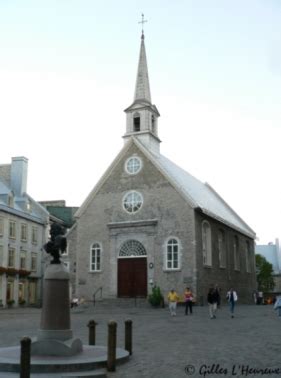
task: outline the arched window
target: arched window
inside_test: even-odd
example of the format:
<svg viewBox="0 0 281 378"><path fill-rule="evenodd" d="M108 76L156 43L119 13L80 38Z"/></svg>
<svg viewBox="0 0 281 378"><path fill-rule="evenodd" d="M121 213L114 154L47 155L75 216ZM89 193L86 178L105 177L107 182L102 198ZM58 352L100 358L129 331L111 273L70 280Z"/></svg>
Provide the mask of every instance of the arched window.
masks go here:
<svg viewBox="0 0 281 378"><path fill-rule="evenodd" d="M225 268L226 266L226 247L225 238L225 234L223 230L219 230L218 235L218 248L219 264L220 268Z"/></svg>
<svg viewBox="0 0 281 378"><path fill-rule="evenodd" d="M165 268L168 270L176 270L180 269L180 261L179 244L178 240L174 238L172 238L168 240L166 246L166 256L165 260L166 260Z"/></svg>
<svg viewBox="0 0 281 378"><path fill-rule="evenodd" d="M203 221L202 224L202 246L203 260L203 264L207 266L211 266L212 264L212 256L211 237L211 229L209 224L207 221Z"/></svg>
<svg viewBox="0 0 281 378"><path fill-rule="evenodd" d="M238 237L236 236L234 236L233 245L234 264L234 269L236 270L240 270L240 263L239 248Z"/></svg>
<svg viewBox="0 0 281 378"><path fill-rule="evenodd" d="M138 112L134 114L133 117L133 127L134 127L133 131L135 132L139 132L140 130L140 115Z"/></svg>
<svg viewBox="0 0 281 378"><path fill-rule="evenodd" d="M120 257L142 257L147 255L146 251L144 247L139 241L135 240L129 240L122 244L122 245L120 249L119 256Z"/></svg>
<svg viewBox="0 0 281 378"><path fill-rule="evenodd" d="M90 256L90 271L94 272L99 271L101 271L101 245L98 243L93 243L92 247L91 245Z"/></svg>
<svg viewBox="0 0 281 378"><path fill-rule="evenodd" d="M251 271L251 254L250 243L247 239L246 244L246 249L245 253L246 261L246 272L250 273Z"/></svg>

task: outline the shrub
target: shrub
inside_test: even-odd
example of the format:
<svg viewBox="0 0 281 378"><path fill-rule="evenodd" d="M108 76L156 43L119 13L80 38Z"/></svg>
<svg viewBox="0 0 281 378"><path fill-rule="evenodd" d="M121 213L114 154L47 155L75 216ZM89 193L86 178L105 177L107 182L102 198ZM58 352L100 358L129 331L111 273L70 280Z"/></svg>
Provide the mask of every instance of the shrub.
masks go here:
<svg viewBox="0 0 281 378"><path fill-rule="evenodd" d="M162 294L161 293L160 287L156 286L155 285L152 289L152 293L150 294L148 298L149 302L152 306L158 306L163 305L164 299Z"/></svg>

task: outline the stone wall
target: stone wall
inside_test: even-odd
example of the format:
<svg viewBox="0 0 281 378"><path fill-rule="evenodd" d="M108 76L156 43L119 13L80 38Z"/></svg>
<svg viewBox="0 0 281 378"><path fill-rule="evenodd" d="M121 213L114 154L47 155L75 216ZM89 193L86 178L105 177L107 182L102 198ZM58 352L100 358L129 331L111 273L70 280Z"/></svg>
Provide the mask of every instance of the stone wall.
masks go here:
<svg viewBox="0 0 281 378"><path fill-rule="evenodd" d="M133 239L141 242L147 253L147 286L149 294L152 284L159 286L165 297L172 287L182 295L186 286L190 287L195 295L198 303L205 303L208 290L211 285L218 284L222 291L222 297L225 298L227 290L232 286L236 289L241 302L252 302L252 292L256 287L254 253L254 240L236 231L199 211L195 211L169 181L133 143L126 153L117 160L106 178L99 184L98 189L87 205L77 222L77 240L76 283L77 295L92 301L92 295L101 286L103 290L103 296L108 298L117 296L118 254L123 243L128 240ZM179 241L181 261L180 269L176 271L165 271L165 258L166 244L169 238L175 238ZM202 233L201 226L204 219L208 220L211 227L212 243L212 267L203 266L202 249ZM144 201L141 209L133 214L129 214L123 209L122 202L125 194L131 190L135 190L141 193ZM102 268L100 272L90 272L90 246L97 241L102 247ZM218 232L221 228L224 232L226 237L226 268L220 268L218 258ZM142 169L137 175L129 175L124 168L128 158L135 155L142 159ZM233 260L233 240L234 236L238 237L241 266L239 271L234 271ZM251 255L251 273L245 271L245 247L247 241L250 245Z"/></svg>
<svg viewBox="0 0 281 378"><path fill-rule="evenodd" d="M83 296L87 299L91 299L93 292L103 286L103 296L108 297L117 297L117 261L120 248L123 242L130 239L135 239L142 243L147 252L148 274L148 292L150 287L149 280L160 287L165 296L172 287L182 293L187 282L191 286L197 285L194 278L195 266L195 238L194 212L188 204L169 182L139 150L136 146L132 145L127 153L118 163L79 219L77 223L77 232L78 238L77 249L78 253L77 266L78 295ZM179 239L182 264L182 270L168 272L164 270L164 258L165 244L170 236ZM137 190L142 194L144 201L142 208L136 214L129 214L123 209L122 202L123 197L128 190ZM102 246L102 272L90 273L90 246L95 242L99 242ZM124 168L126 160L135 153L142 159L143 166L141 171L136 175L129 175ZM149 268L149 263L153 263L153 268Z"/></svg>
<svg viewBox="0 0 281 378"><path fill-rule="evenodd" d="M200 212L196 212L196 221L197 249L198 289L197 295L202 298L205 303L209 287L216 284L221 288L222 298L226 303L226 292L232 287L236 290L239 298L239 302L244 303L253 303L253 292L256 288L255 262L254 245L254 240L211 218ZM202 247L202 236L201 225L204 220L208 221L211 227L212 243L212 268L203 266ZM225 235L226 247L226 267L222 268L219 263L218 242L218 231L222 229ZM238 237L238 241L240 258L240 270L234 270L234 262L233 241L235 236ZM251 254L250 263L250 272L246 272L246 263L245 250L247 240L249 242Z"/></svg>

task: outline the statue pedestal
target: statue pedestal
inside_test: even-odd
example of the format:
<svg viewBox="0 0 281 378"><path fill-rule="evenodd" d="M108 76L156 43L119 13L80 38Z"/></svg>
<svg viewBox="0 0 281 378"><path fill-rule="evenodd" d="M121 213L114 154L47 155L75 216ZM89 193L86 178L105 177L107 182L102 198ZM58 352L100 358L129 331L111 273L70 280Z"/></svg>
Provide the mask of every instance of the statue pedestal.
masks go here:
<svg viewBox="0 0 281 378"><path fill-rule="evenodd" d="M41 316L41 323L37 335L37 339L32 342L31 349L31 355L70 356L80 353L83 349L81 339L74 339L72 331L70 327L70 310L69 287L69 274L63 264L52 264L47 267L44 278L43 289L43 306Z"/></svg>

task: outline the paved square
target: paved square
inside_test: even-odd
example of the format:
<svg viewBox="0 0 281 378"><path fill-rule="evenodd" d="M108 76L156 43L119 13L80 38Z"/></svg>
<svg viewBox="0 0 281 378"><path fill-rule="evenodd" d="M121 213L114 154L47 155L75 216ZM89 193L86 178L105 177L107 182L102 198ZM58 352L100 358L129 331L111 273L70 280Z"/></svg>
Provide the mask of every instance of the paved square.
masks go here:
<svg viewBox="0 0 281 378"><path fill-rule="evenodd" d="M281 377L281 320L271 306L257 306L237 305L235 318L231 319L227 305L223 306L218 312L216 319L209 319L207 306L194 308L193 316L184 316L184 307L178 307L176 317L171 317L167 308L161 309L135 307L119 308L99 304L83 309L77 309L72 312L72 326L75 336L80 337L85 345L88 341L88 329L87 325L90 319L95 319L98 323L96 330L96 345L107 345L107 322L115 319L118 323L117 332L118 336L117 347L124 347L124 320L133 319L133 355L128 363L118 366L115 373L108 373L109 378L136 378L149 377L153 378L216 377ZM40 309L23 308L23 309L6 309L0 311L0 325L1 333L0 346L9 346L18 345L22 336L35 336L40 322ZM16 377L3 372L0 377ZM276 369L280 369L279 374L275 373Z"/></svg>

